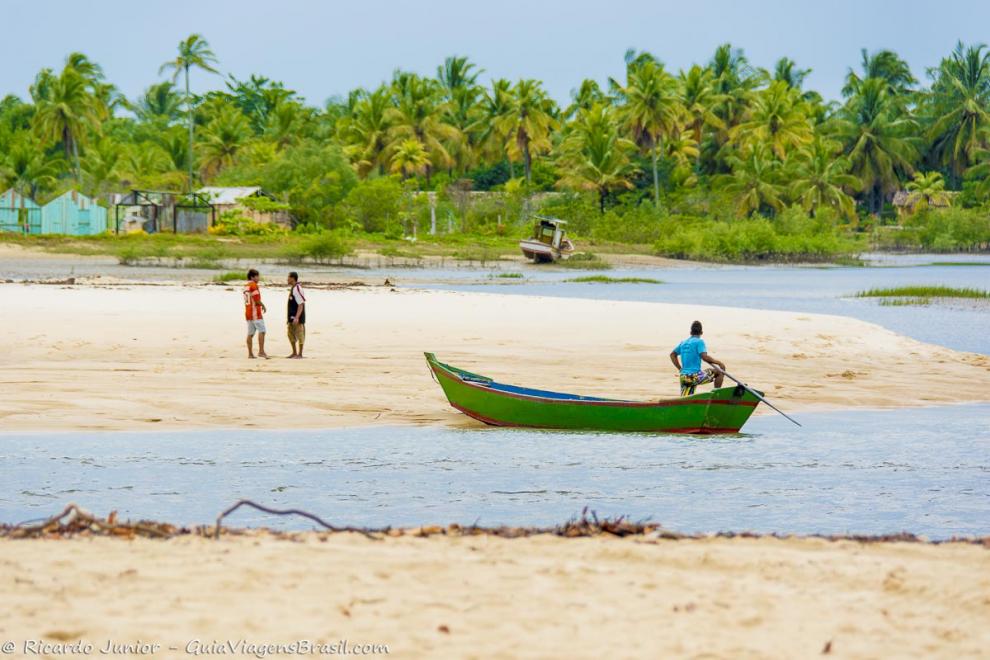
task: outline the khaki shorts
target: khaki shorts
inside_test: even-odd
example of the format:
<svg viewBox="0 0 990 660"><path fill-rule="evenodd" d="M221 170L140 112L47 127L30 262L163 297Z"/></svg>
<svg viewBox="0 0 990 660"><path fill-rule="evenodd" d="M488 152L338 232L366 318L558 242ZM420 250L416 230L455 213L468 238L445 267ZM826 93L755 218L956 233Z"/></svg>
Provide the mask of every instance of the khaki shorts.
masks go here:
<svg viewBox="0 0 990 660"><path fill-rule="evenodd" d="M305 324L299 324L287 323L287 335L290 343L294 343L305 344Z"/></svg>
<svg viewBox="0 0 990 660"><path fill-rule="evenodd" d="M247 337L253 337L256 333L265 334L266 332L266 327L265 322L262 318L258 320L246 320L247 328Z"/></svg>

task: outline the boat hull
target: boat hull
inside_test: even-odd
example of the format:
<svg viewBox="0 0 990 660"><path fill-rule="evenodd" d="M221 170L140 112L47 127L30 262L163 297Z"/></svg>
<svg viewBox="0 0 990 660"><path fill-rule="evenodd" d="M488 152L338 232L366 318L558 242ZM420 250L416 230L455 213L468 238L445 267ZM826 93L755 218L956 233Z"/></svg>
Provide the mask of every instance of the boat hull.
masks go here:
<svg viewBox="0 0 990 660"><path fill-rule="evenodd" d="M636 432L691 433L709 434L738 432L753 413L759 402L755 396L739 387L725 387L687 397L649 402L623 401L573 395L508 386L440 362L431 354L426 353L428 363L452 407L486 424L498 426L555 429Z"/></svg>
<svg viewBox="0 0 990 660"><path fill-rule="evenodd" d="M555 249L551 246L536 240L521 240L519 245L523 255L527 258L537 262L553 262L560 258L560 251Z"/></svg>

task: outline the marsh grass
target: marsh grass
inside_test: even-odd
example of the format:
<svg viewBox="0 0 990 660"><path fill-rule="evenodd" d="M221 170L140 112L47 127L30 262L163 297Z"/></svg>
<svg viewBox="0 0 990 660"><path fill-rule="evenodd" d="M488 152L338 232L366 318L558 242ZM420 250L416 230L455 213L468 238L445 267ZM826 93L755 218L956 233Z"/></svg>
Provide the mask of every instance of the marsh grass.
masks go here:
<svg viewBox="0 0 990 660"><path fill-rule="evenodd" d="M964 288L941 286L923 286L917 285L891 288L874 288L859 292L856 297L903 298L945 298L968 299L990 299L990 291L968 287Z"/></svg>
<svg viewBox="0 0 990 660"><path fill-rule="evenodd" d="M947 261L943 262L935 262L925 265L934 266L960 267L971 266L990 266L990 262L970 262L964 261L960 262L952 261Z"/></svg>
<svg viewBox="0 0 990 660"><path fill-rule="evenodd" d="M556 262L555 265L564 268L582 270L606 270L611 269L611 265L607 262L601 259L597 254L586 252L580 252L572 255L567 259Z"/></svg>
<svg viewBox="0 0 990 660"><path fill-rule="evenodd" d="M577 283L593 283L616 284L662 284L664 281L650 278L625 277L617 278L601 275L596 275L592 276L587 276L563 280L564 282Z"/></svg>
<svg viewBox="0 0 990 660"><path fill-rule="evenodd" d="M883 299L878 303L882 306L891 306L895 307L904 306L925 306L930 305L932 301L931 298L925 297L920 297L918 298L899 298Z"/></svg>
<svg viewBox="0 0 990 660"><path fill-rule="evenodd" d="M228 271L223 273L218 274L213 277L213 281L222 283L241 280L246 280L246 273L242 271Z"/></svg>
<svg viewBox="0 0 990 660"><path fill-rule="evenodd" d="M488 278L495 279L521 279L524 277L522 273L514 272L503 272L505 273L490 274Z"/></svg>

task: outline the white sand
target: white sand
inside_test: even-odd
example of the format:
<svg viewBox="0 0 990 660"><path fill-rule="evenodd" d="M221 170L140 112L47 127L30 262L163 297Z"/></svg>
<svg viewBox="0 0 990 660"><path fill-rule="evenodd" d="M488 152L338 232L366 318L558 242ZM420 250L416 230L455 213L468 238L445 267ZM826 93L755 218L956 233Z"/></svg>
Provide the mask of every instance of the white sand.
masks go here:
<svg viewBox="0 0 990 660"><path fill-rule="evenodd" d="M5 340L0 348L0 427L5 431L231 427L254 428L309 428L372 424L478 424L450 408L427 368L421 352L433 351L444 361L515 384L588 394L645 399L677 396L677 379L667 355L695 318L703 320L710 352L788 411L840 408L891 407L990 400L990 358L923 344L868 323L842 317L727 308L386 289L309 290L306 360L284 360L288 347L283 324L286 291L266 286L271 361L245 359L242 293L239 286L136 286L113 287L0 284Z"/></svg>

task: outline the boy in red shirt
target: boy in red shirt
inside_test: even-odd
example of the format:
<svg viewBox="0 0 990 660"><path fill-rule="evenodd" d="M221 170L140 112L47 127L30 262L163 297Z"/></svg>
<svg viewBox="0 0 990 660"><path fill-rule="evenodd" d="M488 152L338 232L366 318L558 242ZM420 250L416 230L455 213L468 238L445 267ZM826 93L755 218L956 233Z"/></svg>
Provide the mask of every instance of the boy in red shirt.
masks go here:
<svg viewBox="0 0 990 660"><path fill-rule="evenodd" d="M245 317L247 324L247 336L246 341L249 358L254 359L253 346L253 337L257 332L259 348L258 357L269 359L264 346L266 330L263 314L267 309L261 301L260 289L258 283L260 276L258 270L251 268L247 274L248 281L243 292L245 307Z"/></svg>

